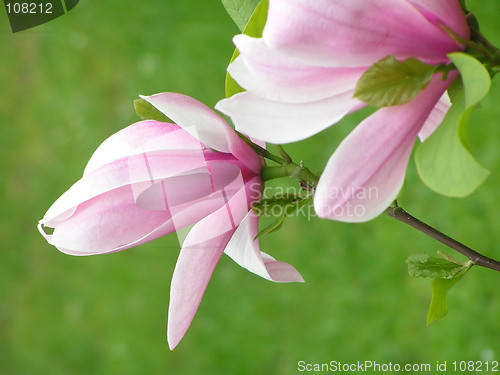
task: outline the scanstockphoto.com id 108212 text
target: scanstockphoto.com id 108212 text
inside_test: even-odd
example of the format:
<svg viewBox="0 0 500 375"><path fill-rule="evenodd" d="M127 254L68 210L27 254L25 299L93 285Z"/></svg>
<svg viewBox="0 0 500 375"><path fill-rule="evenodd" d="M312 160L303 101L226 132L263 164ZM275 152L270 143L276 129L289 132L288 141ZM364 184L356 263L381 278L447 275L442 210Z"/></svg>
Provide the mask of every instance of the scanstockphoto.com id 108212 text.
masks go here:
<svg viewBox="0 0 500 375"><path fill-rule="evenodd" d="M427 363L401 364L389 362L383 363L369 360L346 363L333 360L329 362L317 363L313 363L305 361L300 361L296 364L298 372L315 373L361 373L365 372L376 373L400 373L404 374L411 373L421 373L426 374L433 373L458 373L460 374L477 372L486 373L495 373L499 372L499 362L494 360L490 361L437 361L434 363Z"/></svg>

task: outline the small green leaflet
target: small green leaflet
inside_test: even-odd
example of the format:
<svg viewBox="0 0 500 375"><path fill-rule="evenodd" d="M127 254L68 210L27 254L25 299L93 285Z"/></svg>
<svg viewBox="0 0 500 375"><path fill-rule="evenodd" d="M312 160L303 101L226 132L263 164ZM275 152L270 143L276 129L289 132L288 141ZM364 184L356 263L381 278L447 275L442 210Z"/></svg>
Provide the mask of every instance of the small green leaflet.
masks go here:
<svg viewBox="0 0 500 375"><path fill-rule="evenodd" d="M251 16L258 4L260 0L221 0L223 5L227 12L241 31L243 32Z"/></svg>
<svg viewBox="0 0 500 375"><path fill-rule="evenodd" d="M408 271L410 276L414 277L450 279L463 269L465 265L438 257L432 257L424 253L419 253L411 256L407 259Z"/></svg>
<svg viewBox="0 0 500 375"><path fill-rule="evenodd" d="M432 294L431 303L428 312L427 325L445 316L448 312L446 296L449 291L468 271L472 267L473 262L469 261L463 264L448 256L442 254L445 258L432 257L423 253L411 255L407 260L409 274L413 277L418 277L431 278Z"/></svg>
<svg viewBox="0 0 500 375"><path fill-rule="evenodd" d="M418 146L415 155L416 166L421 179L431 189L443 195L453 197L464 197L470 194L482 184L489 174L488 170L481 166L472 156L466 146L465 138L467 121L473 108L483 99L490 89L491 81L489 74L483 65L473 57L464 53L453 53L448 55L460 72L461 77L450 88L450 94L452 98L452 105L440 126L426 141Z"/></svg>
<svg viewBox="0 0 500 375"><path fill-rule="evenodd" d="M291 216L312 200L312 195L303 196L292 194L285 194L277 196L263 199L255 204L252 208L257 215L262 216L271 216L277 218L272 223L260 231L255 237L255 240L263 235L269 234L280 229L286 217Z"/></svg>
<svg viewBox="0 0 500 375"><path fill-rule="evenodd" d="M428 325L439 319L443 318L448 312L447 301L447 294L452 287L463 277L470 267L459 273L451 279L433 279L431 283L432 291L432 297L430 306L428 311L427 320Z"/></svg>
<svg viewBox="0 0 500 375"><path fill-rule="evenodd" d="M242 33L252 37L261 37L267 18L269 2L268 0L262 0L255 9ZM244 91L230 75L226 73L225 90L227 99L237 93ZM236 48L230 60L230 63L234 61L240 53Z"/></svg>
<svg viewBox="0 0 500 375"><path fill-rule="evenodd" d="M144 120L154 120L162 122L166 122L173 123L170 119L157 109L151 104L142 98L134 100L134 105L135 111L139 117L140 117Z"/></svg>
<svg viewBox="0 0 500 375"><path fill-rule="evenodd" d="M254 240L255 240L264 235L266 235L274 232L280 229L282 226L287 215L283 212L277 219L263 229L259 231L259 233L255 236Z"/></svg>
<svg viewBox="0 0 500 375"><path fill-rule="evenodd" d="M433 74L437 67L426 64L414 58L410 58L403 61L399 61L393 56L389 56L374 64L364 73L357 83L355 88L354 97L366 103L379 108L405 104L412 100L421 90L427 86L431 79Z"/></svg>

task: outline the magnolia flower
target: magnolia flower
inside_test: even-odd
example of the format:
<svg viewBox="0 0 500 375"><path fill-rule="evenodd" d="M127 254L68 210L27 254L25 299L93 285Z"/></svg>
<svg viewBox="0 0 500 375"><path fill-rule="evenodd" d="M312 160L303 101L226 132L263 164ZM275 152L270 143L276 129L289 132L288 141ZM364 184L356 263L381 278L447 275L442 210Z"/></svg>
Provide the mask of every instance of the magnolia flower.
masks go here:
<svg viewBox="0 0 500 375"><path fill-rule="evenodd" d="M400 61L412 57L433 65L450 62L446 54L464 49L443 29L442 24L463 38L469 38L469 30L458 0L270 0L268 18L261 39L238 35L233 39L241 54L228 68L229 73L246 91L218 103L216 108L231 117L237 129L253 137L274 143L294 142L311 136L338 122L342 117L366 105L353 97L355 87L362 74L373 64L391 55ZM435 75L426 88L408 103L379 110L359 124L340 145L328 162L316 190L314 201L315 209L320 217L351 222L365 221L376 217L393 201L402 186L409 157L417 134L423 140L431 134L441 122L450 104L444 93L457 74L452 71L444 81L440 73Z"/></svg>
<svg viewBox="0 0 500 375"><path fill-rule="evenodd" d="M280 262L260 251L258 241L254 240L257 233L258 218L250 208L261 196L263 183L260 176L261 159L216 113L201 103L189 97L173 93L164 93L144 98L177 124L152 121L138 122L116 133L102 143L90 159L82 177L50 207L38 227L47 241L65 253L75 255L103 254L128 249L193 224L183 243L172 280L168 322L168 341L172 349L177 345L190 325L215 266L224 251L241 266L269 280L280 282L304 281L291 265ZM52 234L47 234L43 227L54 228Z"/></svg>

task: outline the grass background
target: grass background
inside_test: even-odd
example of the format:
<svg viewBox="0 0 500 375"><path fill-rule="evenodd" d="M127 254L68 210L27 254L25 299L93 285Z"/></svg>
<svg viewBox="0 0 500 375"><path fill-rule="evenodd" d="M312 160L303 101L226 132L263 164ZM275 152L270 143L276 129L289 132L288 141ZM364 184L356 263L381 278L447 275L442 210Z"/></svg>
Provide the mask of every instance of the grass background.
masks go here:
<svg viewBox="0 0 500 375"><path fill-rule="evenodd" d="M363 224L348 224L297 217L286 222L284 229L262 240L263 249L281 260L294 264L307 281L301 285L272 284L242 269L225 256L218 265L191 328L175 352L168 351L165 332L169 285L179 248L175 234L118 254L80 258L64 255L46 243L36 230L36 224L54 200L79 178L90 155L105 138L137 119L131 102L139 95L172 90L193 96L212 107L223 96L225 68L233 50L231 37L239 32L218 1L173 0L113 2L82 0L74 10L50 23L12 35L4 9L0 10L0 142L2 182L0 186L0 375L62 374L298 374L297 363L370 361L382 363L431 363L447 360L449 373L452 360L500 360L500 275L485 269L474 269L449 295L450 312L446 318L428 327L424 324L430 297L429 280L409 279L404 261L412 252L446 250L443 246L386 216ZM440 229L492 257L500 259L500 193L500 126L499 85L496 81L491 93L471 119L469 133L472 152L493 174L472 196L461 200L440 197L422 186L410 161L406 188L400 201L406 209ZM313 138L286 148L295 157L320 172L336 146L361 117L357 114ZM468 0L469 7L476 13L486 37L500 46L499 0Z"/></svg>

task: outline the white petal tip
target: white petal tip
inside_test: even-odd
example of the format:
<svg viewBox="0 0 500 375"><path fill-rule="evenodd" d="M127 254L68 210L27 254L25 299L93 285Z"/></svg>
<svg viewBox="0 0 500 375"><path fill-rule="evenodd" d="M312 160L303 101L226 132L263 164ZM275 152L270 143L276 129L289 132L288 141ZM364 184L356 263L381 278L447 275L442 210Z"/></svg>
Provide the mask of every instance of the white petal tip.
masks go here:
<svg viewBox="0 0 500 375"><path fill-rule="evenodd" d="M185 334L185 330L182 334L177 330L172 329L169 327L167 327L167 339L168 345L170 350L174 350L178 345L184 336ZM177 332L172 332L172 331L176 331Z"/></svg>
<svg viewBox="0 0 500 375"><path fill-rule="evenodd" d="M287 263L274 260L266 263L266 269L271 280L275 282L280 283L305 282L303 278L297 270L291 265Z"/></svg>
<svg viewBox="0 0 500 375"><path fill-rule="evenodd" d="M305 283L305 281L299 273L295 279L291 279L284 282L290 283L292 282L299 283Z"/></svg>
<svg viewBox="0 0 500 375"><path fill-rule="evenodd" d="M170 350L173 351L175 349L179 342L170 341L170 339L166 340L168 341L168 345Z"/></svg>
<svg viewBox="0 0 500 375"><path fill-rule="evenodd" d="M50 243L50 238L51 240L52 235L46 233L44 229L44 227L43 218L42 221L41 219L37 225L37 227L41 235Z"/></svg>

